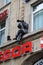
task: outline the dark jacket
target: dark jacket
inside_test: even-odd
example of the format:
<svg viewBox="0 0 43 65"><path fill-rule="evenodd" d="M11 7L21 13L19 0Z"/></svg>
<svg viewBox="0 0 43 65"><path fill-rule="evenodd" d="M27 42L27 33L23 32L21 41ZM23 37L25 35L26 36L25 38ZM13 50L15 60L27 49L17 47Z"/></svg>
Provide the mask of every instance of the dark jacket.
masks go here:
<svg viewBox="0 0 43 65"><path fill-rule="evenodd" d="M18 27L18 28L23 30L24 32L28 32L28 24L25 22L19 22Z"/></svg>

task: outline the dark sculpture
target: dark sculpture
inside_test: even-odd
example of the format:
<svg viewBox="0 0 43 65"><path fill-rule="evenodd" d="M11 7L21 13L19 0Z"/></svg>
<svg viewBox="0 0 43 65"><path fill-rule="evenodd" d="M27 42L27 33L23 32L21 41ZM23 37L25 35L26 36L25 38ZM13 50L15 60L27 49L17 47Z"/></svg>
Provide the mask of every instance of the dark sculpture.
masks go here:
<svg viewBox="0 0 43 65"><path fill-rule="evenodd" d="M26 4L27 3L31 0L25 0Z"/></svg>
<svg viewBox="0 0 43 65"><path fill-rule="evenodd" d="M23 37L24 35L28 33L28 25L25 21L24 23L24 20L17 20L18 24L19 22L18 27L19 29L16 35L16 38L14 38L18 41L20 41Z"/></svg>

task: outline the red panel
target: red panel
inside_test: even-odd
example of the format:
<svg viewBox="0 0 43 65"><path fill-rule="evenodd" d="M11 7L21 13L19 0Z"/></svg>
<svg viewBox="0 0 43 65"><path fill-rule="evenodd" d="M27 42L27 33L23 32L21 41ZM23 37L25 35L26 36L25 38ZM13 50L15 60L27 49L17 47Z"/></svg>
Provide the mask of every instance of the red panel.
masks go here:
<svg viewBox="0 0 43 65"><path fill-rule="evenodd" d="M11 57L11 53L10 49L6 50L4 52L4 59L5 61L10 59Z"/></svg>
<svg viewBox="0 0 43 65"><path fill-rule="evenodd" d="M43 44L40 44L41 48L43 48Z"/></svg>
<svg viewBox="0 0 43 65"><path fill-rule="evenodd" d="M32 52L32 42L27 42L21 46L24 47L22 49L22 53L23 55L27 53L25 52Z"/></svg>
<svg viewBox="0 0 43 65"><path fill-rule="evenodd" d="M7 16L8 12L8 10L6 10L0 14L0 20L1 20L5 17Z"/></svg>
<svg viewBox="0 0 43 65"><path fill-rule="evenodd" d="M21 55L20 51L21 53L21 47L19 46L14 47L16 48L12 48L12 57L15 58L20 56Z"/></svg>
<svg viewBox="0 0 43 65"><path fill-rule="evenodd" d="M4 57L2 52L0 52L0 62L4 61L3 60L3 56Z"/></svg>

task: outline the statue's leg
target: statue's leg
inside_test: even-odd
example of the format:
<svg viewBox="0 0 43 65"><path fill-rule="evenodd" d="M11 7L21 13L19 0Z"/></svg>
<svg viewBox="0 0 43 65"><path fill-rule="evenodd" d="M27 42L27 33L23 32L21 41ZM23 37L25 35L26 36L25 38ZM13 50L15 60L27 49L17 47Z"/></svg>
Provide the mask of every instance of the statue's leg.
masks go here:
<svg viewBox="0 0 43 65"><path fill-rule="evenodd" d="M20 32L17 38L18 41L22 40L24 34L23 30L20 30Z"/></svg>

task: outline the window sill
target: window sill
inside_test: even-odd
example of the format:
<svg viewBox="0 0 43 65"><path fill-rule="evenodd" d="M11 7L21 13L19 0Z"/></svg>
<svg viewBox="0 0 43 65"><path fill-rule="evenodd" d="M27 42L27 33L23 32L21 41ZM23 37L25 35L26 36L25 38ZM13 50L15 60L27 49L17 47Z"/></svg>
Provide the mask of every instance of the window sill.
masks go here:
<svg viewBox="0 0 43 65"><path fill-rule="evenodd" d="M12 3L10 2L8 3L2 7L1 6L0 11L4 9L6 7Z"/></svg>

